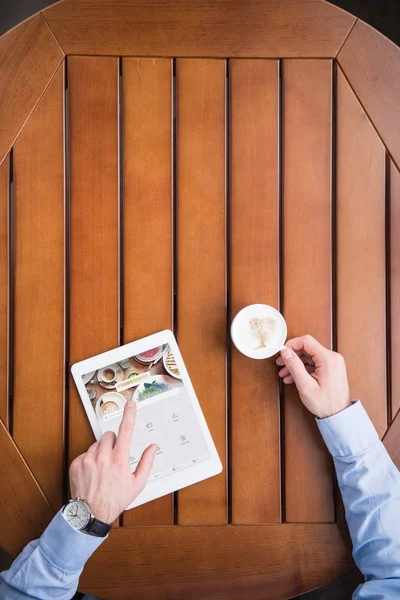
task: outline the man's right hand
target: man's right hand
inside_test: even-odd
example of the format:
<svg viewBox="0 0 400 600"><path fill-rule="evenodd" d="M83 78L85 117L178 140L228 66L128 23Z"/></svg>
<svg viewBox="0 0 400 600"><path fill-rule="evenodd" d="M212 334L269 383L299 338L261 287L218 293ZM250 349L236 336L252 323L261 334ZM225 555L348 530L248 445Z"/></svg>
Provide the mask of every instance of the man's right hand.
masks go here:
<svg viewBox="0 0 400 600"><path fill-rule="evenodd" d="M350 395L344 358L339 354L324 347L310 335L305 335L288 341L276 362L281 369L279 375L285 384L291 384L295 383L302 401L308 410L319 418L326 418L344 410L351 405Z"/></svg>
<svg viewBox="0 0 400 600"><path fill-rule="evenodd" d="M72 498L80 497L87 501L93 514L98 520L111 524L144 489L153 466L157 446L153 444L146 448L133 474L130 469L130 449L136 418L136 403L131 400L126 403L117 438L112 431L105 432L100 442L95 442L86 452L75 459L70 466L70 485Z"/></svg>

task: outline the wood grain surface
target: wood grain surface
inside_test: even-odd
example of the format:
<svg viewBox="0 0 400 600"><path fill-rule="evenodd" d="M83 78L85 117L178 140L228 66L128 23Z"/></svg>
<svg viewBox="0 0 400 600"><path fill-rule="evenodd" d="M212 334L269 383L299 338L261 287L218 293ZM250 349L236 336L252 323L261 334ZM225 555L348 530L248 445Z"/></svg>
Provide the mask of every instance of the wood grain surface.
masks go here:
<svg viewBox="0 0 400 600"><path fill-rule="evenodd" d="M400 48L374 29L359 19L346 41L338 56L338 61L355 92L395 161L400 168Z"/></svg>
<svg viewBox="0 0 400 600"><path fill-rule="evenodd" d="M123 59L124 151L124 276L124 344L160 330L172 328L172 237L173 231L172 208L172 63L169 59ZM173 496L169 495L124 514L124 525L156 525L172 523Z"/></svg>
<svg viewBox="0 0 400 600"><path fill-rule="evenodd" d="M331 312L332 308L331 291L332 280L331 269L331 90L332 68L331 61L315 60L290 60L283 63L283 293L283 312L288 325L288 338L309 333L327 347L331 347ZM320 436L313 416L303 406L294 387L290 386L284 389L284 440L286 520L308 522L332 521L334 517L333 506L333 477L331 461Z"/></svg>
<svg viewBox="0 0 400 600"><path fill-rule="evenodd" d="M44 495L15 444L9 434L2 420L0 418L0 471L2 475L0 479L0 547L13 556L17 555L27 543L39 537L54 515L54 511Z"/></svg>
<svg viewBox="0 0 400 600"><path fill-rule="evenodd" d="M391 295L391 403L392 417L394 417L400 408L400 305L400 174L392 162L390 175L391 189L391 203L390 207L391 221L391 279L390 283ZM400 437L398 441L400 447Z"/></svg>
<svg viewBox="0 0 400 600"><path fill-rule="evenodd" d="M385 256L385 149L343 75L339 69L337 80L338 111L337 116L337 341L338 351L343 354L346 360L351 394L353 398L361 399L380 435L385 432L387 425L386 354L386 329Z"/></svg>
<svg viewBox="0 0 400 600"><path fill-rule="evenodd" d="M41 533L62 501L62 470L64 442L70 460L87 449L94 439L78 394L69 379L69 437L64 441L65 358L70 364L118 345L132 340L172 325L175 310L178 342L224 466L223 474L179 491L176 512L179 527L173 527L173 499L170 495L125 514L123 523L89 561L80 582L84 590L103 598L225 598L282 599L324 584L353 568L343 514L335 527L332 465L311 415L306 412L293 388L285 388L280 425L279 391L274 363L252 362L231 349L231 465L227 465L227 319L248 303L265 302L282 308L292 336L309 332L327 346L332 344L332 293L337 288L337 343L347 362L352 395L362 399L381 437L387 428L385 232L385 146L390 154L390 236L391 410L393 421L383 440L396 465L400 466L400 321L397 308L400 301L400 142L400 49L367 25L323 0L216 0L194 3L190 0L62 0L0 37L0 361L8 365L8 153L14 144L15 219L15 261L13 442L8 433L8 367L0 375L0 470L0 545L13 555ZM101 56L69 56L70 272L65 274L64 133L64 53ZM176 243L174 247L173 180L172 56L177 56ZM332 143L337 133L337 239L332 240ZM283 241L282 298L279 287L279 177L282 172ZM332 60L336 54L342 70L337 71L337 131L332 131ZM123 221L119 220L119 134L123 135ZM332 245L337 244L337 282L332 279ZM118 56L134 56L122 59L123 85L119 98ZM282 115L280 109L278 60L282 56ZM228 172L231 197L229 224L226 209ZM282 166L279 162L279 122L282 117ZM227 315L227 280L230 284L231 314ZM177 295L174 307L173 272L176 266ZM229 500L234 526L227 525ZM228 467L231 471L231 499L227 487ZM228 126L231 155L225 155ZM230 57L230 79L226 78L226 57ZM230 81L228 114L226 81ZM64 318L69 316L64 340Z"/></svg>
<svg viewBox="0 0 400 600"><path fill-rule="evenodd" d="M225 61L208 59L192 60L181 59L177 63L177 125L178 129L177 184L178 201L177 222L177 332L179 345L194 387L224 467L226 463L226 302L225 279L226 275L225 214ZM219 475L180 491L178 497L178 524L221 524L227 522L227 497L226 470Z"/></svg>
<svg viewBox="0 0 400 600"><path fill-rule="evenodd" d="M279 61L247 60L231 60L230 65L231 151L231 265L230 286L232 317L247 304L264 303L279 307L279 249L278 230L279 212L278 173ZM280 522L281 517L279 423L279 390L277 370L273 361L259 361L250 359L241 354L233 346L231 364L231 423L232 523Z"/></svg>
<svg viewBox="0 0 400 600"><path fill-rule="evenodd" d="M9 150L63 59L64 55L46 23L41 15L37 14L0 37L0 165L4 156Z"/></svg>
<svg viewBox="0 0 400 600"><path fill-rule="evenodd" d="M0 364L3 366L0 370L0 417L7 428L9 424L9 384L8 380L9 368L9 244L10 240L9 235L9 174L10 167L8 155L0 166Z"/></svg>
<svg viewBox="0 0 400 600"><path fill-rule="evenodd" d="M56 511L62 505L62 485L64 438L64 387L65 383L64 322L64 70L62 65L23 130L14 147L15 225L14 344L13 415L13 437L38 482Z"/></svg>
<svg viewBox="0 0 400 600"><path fill-rule="evenodd" d="M105 57L69 57L68 69L70 104L70 359L70 365L78 361L115 347L119 344L119 242L118 155L118 59ZM94 439L88 420L79 396L71 379L70 383L69 460L86 451Z"/></svg>
<svg viewBox="0 0 400 600"><path fill-rule="evenodd" d="M336 55L355 21L355 17L322 0L306 0L302 2L290 0L250 0L244 3L240 0L205 0L199 4L188 0L152 0L145 2L138 0L112 0L68 0L55 4L42 12L66 54L112 54L116 55L196 57L286 57L300 56L331 57Z"/></svg>
<svg viewBox="0 0 400 600"><path fill-rule="evenodd" d="M354 567L349 549L335 525L311 524L270 525L142 528L122 528L112 532L109 538L90 559L80 581L80 588L86 592L115 600L127 600L136 597L143 599L211 599L250 598L254 600L279 600L293 596L333 580Z"/></svg>

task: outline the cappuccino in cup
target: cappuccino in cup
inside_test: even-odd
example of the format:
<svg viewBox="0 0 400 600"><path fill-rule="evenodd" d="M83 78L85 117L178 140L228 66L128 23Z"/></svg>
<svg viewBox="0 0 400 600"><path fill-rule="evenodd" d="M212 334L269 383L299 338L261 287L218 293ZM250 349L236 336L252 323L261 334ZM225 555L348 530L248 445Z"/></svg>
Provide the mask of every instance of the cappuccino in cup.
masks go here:
<svg viewBox="0 0 400 600"><path fill-rule="evenodd" d="M275 355L283 348L287 335L287 328L286 323L282 315L276 309L271 306L263 304L254 304L244 308L234 317L231 327L231 337L234 344L241 353L251 358L258 359L264 359Z"/></svg>
<svg viewBox="0 0 400 600"><path fill-rule="evenodd" d="M101 378L104 383L108 384L113 383L116 377L116 372L113 367L106 367L101 373Z"/></svg>
<svg viewBox="0 0 400 600"><path fill-rule="evenodd" d="M118 410L118 406L115 402L111 401L106 401L105 403L101 404L101 410L103 414L103 415L107 415Z"/></svg>

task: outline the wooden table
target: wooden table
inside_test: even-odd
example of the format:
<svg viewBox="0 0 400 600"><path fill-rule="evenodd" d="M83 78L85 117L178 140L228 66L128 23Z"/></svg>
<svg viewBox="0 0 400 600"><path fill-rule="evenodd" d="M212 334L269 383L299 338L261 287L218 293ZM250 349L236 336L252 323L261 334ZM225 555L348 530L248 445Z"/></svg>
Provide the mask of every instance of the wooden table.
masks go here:
<svg viewBox="0 0 400 600"><path fill-rule="evenodd" d="M250 361L231 348L227 331L233 314L247 303L266 302L283 310L292 336L308 332L345 355L353 397L361 397L379 432L399 465L400 331L400 50L367 25L322 0L205 0L196 3L189 0L62 0L0 37L0 414L0 544L13 555L42 530L68 494L68 464L94 440L68 371L71 363L164 328L173 327L224 466L222 475L124 514L107 541L89 561L81 579L81 589L107 599L217 598L284 599L330 581L353 568L342 509L330 461L311 415L304 410L294 389L280 389L274 361Z"/></svg>

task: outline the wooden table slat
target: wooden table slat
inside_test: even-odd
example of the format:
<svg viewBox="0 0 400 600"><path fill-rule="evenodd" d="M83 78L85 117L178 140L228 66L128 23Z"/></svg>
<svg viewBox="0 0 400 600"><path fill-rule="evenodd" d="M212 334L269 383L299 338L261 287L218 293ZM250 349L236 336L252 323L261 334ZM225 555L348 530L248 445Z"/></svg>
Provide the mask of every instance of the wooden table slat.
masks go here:
<svg viewBox="0 0 400 600"><path fill-rule="evenodd" d="M283 63L283 294L283 311L288 324L288 338L309 333L329 348L332 339L331 320L332 301L331 296L331 92L332 68L331 61L312 60L308 61L292 60ZM284 402L285 504L287 521L320 522L334 519L332 465L312 415L303 406L294 387L285 387Z"/></svg>
<svg viewBox="0 0 400 600"><path fill-rule="evenodd" d="M391 288L391 396L391 401L392 419L400 409L400 304L400 173L392 162L390 175L391 189L391 203L390 207L391 223L391 280L390 284Z"/></svg>
<svg viewBox="0 0 400 600"><path fill-rule="evenodd" d="M279 210L278 171L279 145L278 135L279 105L279 61L231 60L230 65L231 144L231 268L230 286L232 316L246 305L263 302L279 308ZM231 365L232 523L280 522L281 517L279 425L279 393L277 369L273 361L259 361L246 358L233 347Z"/></svg>
<svg viewBox="0 0 400 600"><path fill-rule="evenodd" d="M64 108L64 69L62 65L23 130L14 147L15 233L14 332L13 437L29 466L54 508L58 509L62 503L62 488L64 444L64 384L65 380L64 333Z"/></svg>
<svg viewBox="0 0 400 600"><path fill-rule="evenodd" d="M167 59L123 59L123 83L124 131L123 135L124 177L124 264L123 268L124 286L124 344L163 329L172 329L172 242L173 226L172 217L172 61ZM154 525L171 524L173 516L173 496L169 495L124 514L124 526L135 525Z"/></svg>
<svg viewBox="0 0 400 600"><path fill-rule="evenodd" d="M178 57L296 57L334 57L339 50L355 21L355 17L322 0L304 0L300 2L289 0L250 0L244 3L240 0L205 0L195 4L190 0L149 0L145 2L118 0L69 0L59 2L42 12L59 42L67 54L88 54Z"/></svg>
<svg viewBox="0 0 400 600"><path fill-rule="evenodd" d="M208 59L190 60L177 60L177 126L178 130L177 183L178 202L177 229L178 242L177 265L178 288L177 293L177 326L178 340L183 356L222 462L226 468L226 326L225 253L225 104L226 68L225 61ZM178 524L222 524L227 522L227 496L226 473L225 469L220 475L180 491L178 498Z"/></svg>
<svg viewBox="0 0 400 600"><path fill-rule="evenodd" d="M9 383L8 379L9 371L9 241L9 192L10 160L8 155L0 166L0 363L2 367L0 371L0 417L7 428L9 424Z"/></svg>
<svg viewBox="0 0 400 600"><path fill-rule="evenodd" d="M131 600L132 596L143 600L192 599L223 600L250 598L254 600L279 600L292 597L331 581L354 567L350 551L335 524L271 524L267 525L252 525L193 527L123 528L112 532L109 538L87 563L80 581L81 589L88 593L116 600Z"/></svg>
<svg viewBox="0 0 400 600"><path fill-rule="evenodd" d="M0 164L11 147L63 59L64 55L62 51L41 14L37 14L6 33L0 37L0 141Z"/></svg>
<svg viewBox="0 0 400 600"><path fill-rule="evenodd" d="M361 399L380 435L384 433L387 427L386 354L385 281L385 152L384 147L343 75L339 69L337 80L338 113L337 118L337 332L338 351L342 353L346 360L351 393L353 397ZM373 377L366 377L366 373L373 373Z"/></svg>
<svg viewBox="0 0 400 600"><path fill-rule="evenodd" d="M118 158L118 59L105 57L69 57L68 64L70 107L70 291L70 364L117 346L120 340L119 319L119 235ZM70 384L69 461L86 450L94 439L85 411L71 378Z"/></svg>
<svg viewBox="0 0 400 600"><path fill-rule="evenodd" d="M0 418L0 472L8 475L0 477L0 546L12 556L16 556L28 542L39 537L52 518L54 513L50 504L44 495L7 430L2 420Z"/></svg>
<svg viewBox="0 0 400 600"><path fill-rule="evenodd" d="M380 33L362 21L358 20L338 55L338 61L356 94L390 152L400 169L400 48Z"/></svg>

